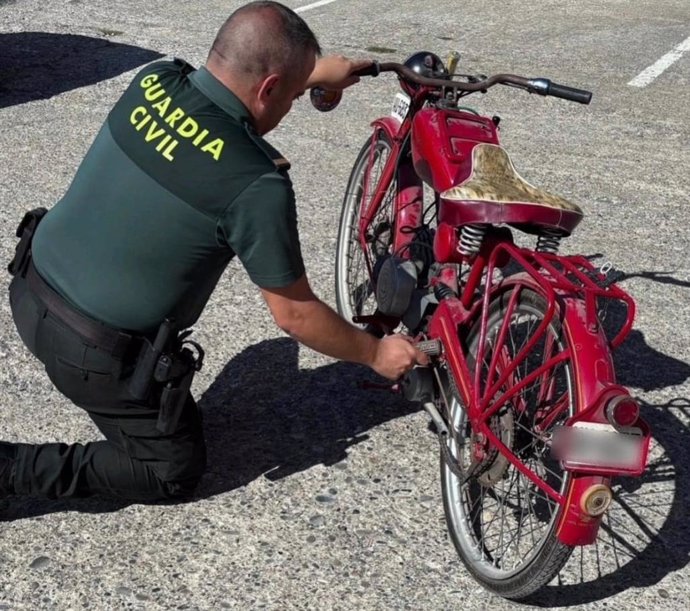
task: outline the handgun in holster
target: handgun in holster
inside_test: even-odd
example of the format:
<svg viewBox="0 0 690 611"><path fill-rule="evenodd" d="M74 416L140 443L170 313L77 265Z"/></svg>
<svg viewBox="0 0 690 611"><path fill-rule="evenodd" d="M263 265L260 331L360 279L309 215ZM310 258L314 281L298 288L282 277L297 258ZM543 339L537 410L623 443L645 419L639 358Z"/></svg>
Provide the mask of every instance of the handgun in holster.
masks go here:
<svg viewBox="0 0 690 611"><path fill-rule="evenodd" d="M145 339L134 371L129 384L130 393L138 400L147 400L155 384L163 385L160 398L157 429L164 434L172 433L176 427L184 407L194 375L203 365L204 352L199 344L186 338L192 331L188 330L178 336L173 321L167 318L159 328L153 343ZM193 350L186 346L193 346Z"/></svg>
<svg viewBox="0 0 690 611"><path fill-rule="evenodd" d="M136 364L129 383L129 391L134 398L141 401L148 399L151 391L154 379L154 374L158 361L164 353L168 351L174 332L174 324L172 320L166 319L160 326L152 344L147 338L144 338Z"/></svg>

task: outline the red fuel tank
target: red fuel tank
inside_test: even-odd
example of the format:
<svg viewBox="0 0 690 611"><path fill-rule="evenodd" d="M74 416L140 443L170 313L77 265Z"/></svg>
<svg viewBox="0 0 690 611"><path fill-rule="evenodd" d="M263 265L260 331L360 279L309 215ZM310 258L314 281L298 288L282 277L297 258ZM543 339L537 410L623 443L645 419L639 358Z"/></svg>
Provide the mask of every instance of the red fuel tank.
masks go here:
<svg viewBox="0 0 690 611"><path fill-rule="evenodd" d="M412 150L414 167L418 175L436 191L441 192L459 184L469 176L472 170L472 150L477 143L499 144L497 128L491 119L468 112L434 108L425 108L418 112L413 119L412 134Z"/></svg>

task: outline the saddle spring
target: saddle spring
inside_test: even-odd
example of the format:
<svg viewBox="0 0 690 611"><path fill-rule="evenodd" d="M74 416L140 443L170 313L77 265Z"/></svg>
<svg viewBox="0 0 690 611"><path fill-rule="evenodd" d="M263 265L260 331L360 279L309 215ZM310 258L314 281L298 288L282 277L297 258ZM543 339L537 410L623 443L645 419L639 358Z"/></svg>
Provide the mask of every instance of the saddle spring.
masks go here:
<svg viewBox="0 0 690 611"><path fill-rule="evenodd" d="M480 249L483 239L487 229L487 225L477 224L470 224L468 225L464 225L461 229L458 247L458 252L464 256L469 257L478 253Z"/></svg>
<svg viewBox="0 0 690 611"><path fill-rule="evenodd" d="M543 228L541 233L538 237L536 249L539 252L552 254L556 254L558 251L560 246L560 242L564 235L560 231L547 228Z"/></svg>

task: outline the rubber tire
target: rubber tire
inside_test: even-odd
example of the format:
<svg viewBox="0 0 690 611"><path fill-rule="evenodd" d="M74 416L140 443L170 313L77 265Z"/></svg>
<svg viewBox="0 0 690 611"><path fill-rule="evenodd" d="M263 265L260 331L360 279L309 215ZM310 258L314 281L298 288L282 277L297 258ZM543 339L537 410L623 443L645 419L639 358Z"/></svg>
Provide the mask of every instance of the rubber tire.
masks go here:
<svg viewBox="0 0 690 611"><path fill-rule="evenodd" d="M349 299L351 278L348 278L347 258L353 230L357 227L360 214L361 200L361 195L356 195L368 163L370 150L374 142L383 144L388 149L389 155L392 148L392 144L385 131L379 130L368 139L358 154L349 179L341 210L336 250L335 283L336 304L338 313L351 324L355 313ZM361 312L361 314L373 314L373 310L369 312ZM360 248L358 243L355 248Z"/></svg>
<svg viewBox="0 0 690 611"><path fill-rule="evenodd" d="M482 586L491 592L511 600L523 600L551 581L561 570L571 555L573 548L560 542L557 538L555 532L563 510L562 505L551 524L547 539L534 559L516 574L507 579L494 579L478 571L475 562L466 556L458 537L461 536L456 530L450 517L450 502L449 486L454 483L454 477L450 474L453 481L449 481L449 472L441 455L440 464L442 491L444 510L449 533L460 558L467 569ZM531 291L523 289L519 300L519 304L526 303L544 313L545 303L543 298ZM504 308L510 297L511 292L506 292L494 298L489 308L489 320ZM467 342L470 352L468 363L473 372L473 361L471 357L471 348L479 336L480 320L478 320L468 334ZM562 342L565 341L559 321L554 315L553 325ZM461 405L453 382L450 391L456 395L457 405ZM572 478L563 492L567 499L568 489L572 484ZM577 406L576 397L572 396L571 405ZM449 414L449 422L454 422L453 414ZM576 389L571 385L572 394Z"/></svg>

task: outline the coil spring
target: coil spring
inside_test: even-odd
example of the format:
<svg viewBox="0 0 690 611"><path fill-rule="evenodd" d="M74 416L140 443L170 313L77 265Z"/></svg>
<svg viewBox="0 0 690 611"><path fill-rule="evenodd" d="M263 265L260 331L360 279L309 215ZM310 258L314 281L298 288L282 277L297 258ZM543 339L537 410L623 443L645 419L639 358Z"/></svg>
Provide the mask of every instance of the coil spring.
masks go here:
<svg viewBox="0 0 690 611"><path fill-rule="evenodd" d="M471 256L479 252L486 230L486 225L476 224L469 225L466 225L461 228L458 250L463 256Z"/></svg>
<svg viewBox="0 0 690 611"><path fill-rule="evenodd" d="M435 286L434 291L435 296L439 302L447 298L454 297L456 296L455 292L450 287L442 283L440 283Z"/></svg>
<svg viewBox="0 0 690 611"><path fill-rule="evenodd" d="M562 233L556 230L547 229L543 229L541 234L538 237L536 249L538 252L554 254L558 252L561 240L563 236Z"/></svg>

